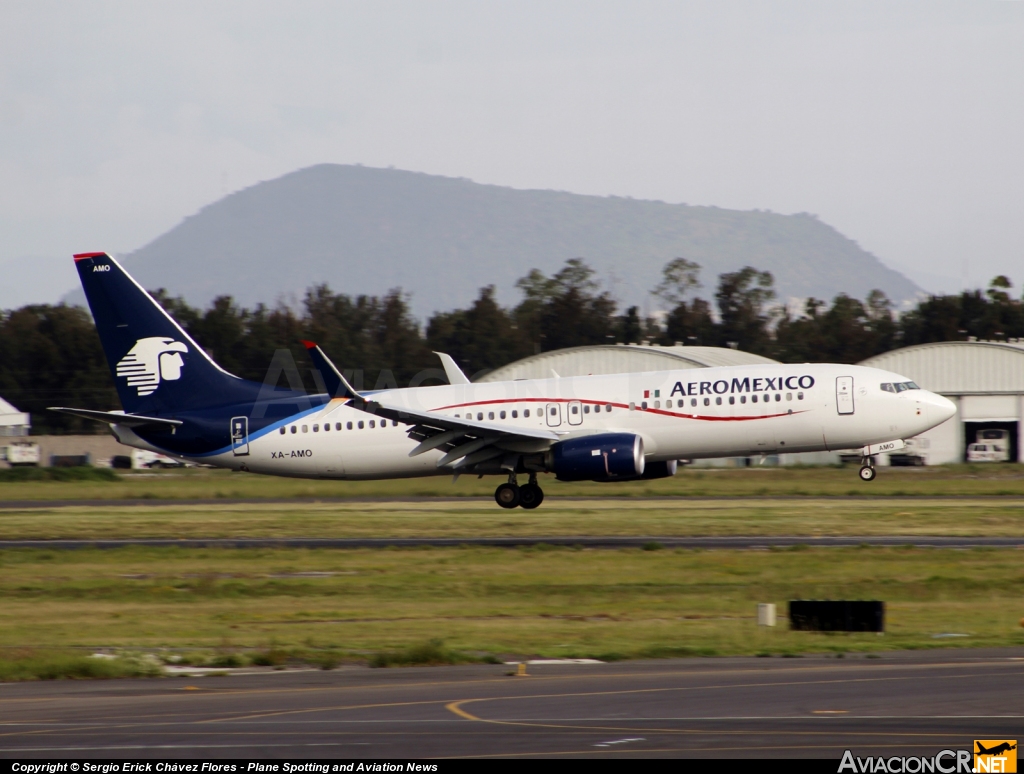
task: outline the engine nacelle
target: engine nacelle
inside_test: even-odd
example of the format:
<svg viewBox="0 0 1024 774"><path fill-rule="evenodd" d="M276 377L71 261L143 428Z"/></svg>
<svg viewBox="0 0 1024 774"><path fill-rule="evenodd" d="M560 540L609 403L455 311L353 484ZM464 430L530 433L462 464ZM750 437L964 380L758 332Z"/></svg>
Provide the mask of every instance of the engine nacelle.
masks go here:
<svg viewBox="0 0 1024 774"><path fill-rule="evenodd" d="M667 461L660 461L650 462L646 464L644 471L639 478L645 480L662 478L675 476L679 464L677 460L669 460Z"/></svg>
<svg viewBox="0 0 1024 774"><path fill-rule="evenodd" d="M553 445L547 455L547 467L561 481L580 481L584 480L607 481L641 477L645 469L642 437L628 433L606 433L566 440Z"/></svg>

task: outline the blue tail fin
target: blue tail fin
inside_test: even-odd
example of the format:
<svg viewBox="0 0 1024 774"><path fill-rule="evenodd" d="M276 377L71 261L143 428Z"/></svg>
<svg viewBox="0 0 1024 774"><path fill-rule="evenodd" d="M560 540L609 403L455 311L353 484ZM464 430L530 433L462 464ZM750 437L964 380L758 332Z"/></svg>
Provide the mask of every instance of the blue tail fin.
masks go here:
<svg viewBox="0 0 1024 774"><path fill-rule="evenodd" d="M204 351L114 259L105 253L87 253L74 256L79 274L123 408L128 413L158 414L254 401L259 393L260 384L243 380L224 371Z"/></svg>

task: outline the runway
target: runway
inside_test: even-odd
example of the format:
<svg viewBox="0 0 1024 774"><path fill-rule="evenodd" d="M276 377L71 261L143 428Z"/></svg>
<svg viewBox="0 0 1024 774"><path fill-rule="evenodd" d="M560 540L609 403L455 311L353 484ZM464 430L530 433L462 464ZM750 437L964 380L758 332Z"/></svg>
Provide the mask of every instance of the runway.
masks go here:
<svg viewBox="0 0 1024 774"><path fill-rule="evenodd" d="M129 546L238 549L253 548L331 548L336 549L442 547L470 546L515 548L541 545L609 549L638 548L753 549L783 548L796 546L823 547L875 546L879 547L908 546L943 548L1024 548L1024 537L933 536L919 535L893 536L736 536L695 537L657 536L571 536L404 538L285 538L139 539L76 540L62 539L32 540L0 540L0 549L28 548L69 550L90 548L113 549Z"/></svg>
<svg viewBox="0 0 1024 774"><path fill-rule="evenodd" d="M839 759L847 747L857 755L931 756L944 749L968 749L974 739L1017 739L1024 716L1024 652L1023 648L885 653L879 657L731 658L588 664L529 665L526 677L509 676L516 668L503 665L375 670L352 666L334 671L276 672L218 677L107 681L0 684L0 754L7 758L288 758L295 762L312 758L549 757L798 757Z"/></svg>

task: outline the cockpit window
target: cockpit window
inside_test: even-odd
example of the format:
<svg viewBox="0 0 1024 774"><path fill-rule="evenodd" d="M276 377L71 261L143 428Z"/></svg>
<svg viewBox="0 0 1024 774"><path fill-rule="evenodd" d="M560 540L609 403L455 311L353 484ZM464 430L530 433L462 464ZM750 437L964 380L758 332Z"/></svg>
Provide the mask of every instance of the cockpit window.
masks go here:
<svg viewBox="0 0 1024 774"><path fill-rule="evenodd" d="M882 391L893 393L896 391L892 383L881 383L880 387Z"/></svg>
<svg viewBox="0 0 1024 774"><path fill-rule="evenodd" d="M914 382L910 381L905 383L907 389L911 390L915 390L920 389L918 385Z"/></svg>
<svg viewBox="0 0 1024 774"><path fill-rule="evenodd" d="M905 383L895 383L895 387L897 392L902 392L907 390L908 388Z"/></svg>

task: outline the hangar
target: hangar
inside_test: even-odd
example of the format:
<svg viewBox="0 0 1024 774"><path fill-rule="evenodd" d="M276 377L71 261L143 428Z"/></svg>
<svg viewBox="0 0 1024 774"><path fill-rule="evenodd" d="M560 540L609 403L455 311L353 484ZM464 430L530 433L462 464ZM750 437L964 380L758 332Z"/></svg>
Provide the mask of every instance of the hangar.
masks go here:
<svg viewBox="0 0 1024 774"><path fill-rule="evenodd" d="M675 345L668 347L644 344L614 344L576 347L542 353L519 360L493 371L476 381L493 382L520 379L550 379L553 371L560 376L575 376L760 364L773 364L779 361L737 350L713 347Z"/></svg>
<svg viewBox="0 0 1024 774"><path fill-rule="evenodd" d="M1001 437L1008 448L1005 461L1021 461L1022 435L1024 428L1024 342L971 341L929 343L891 351L865 360L860 365L885 369L906 376L925 389L944 395L957 405L957 414L945 423L912 440L908 451L922 458L926 464L942 464L966 461L969 445Z"/></svg>

